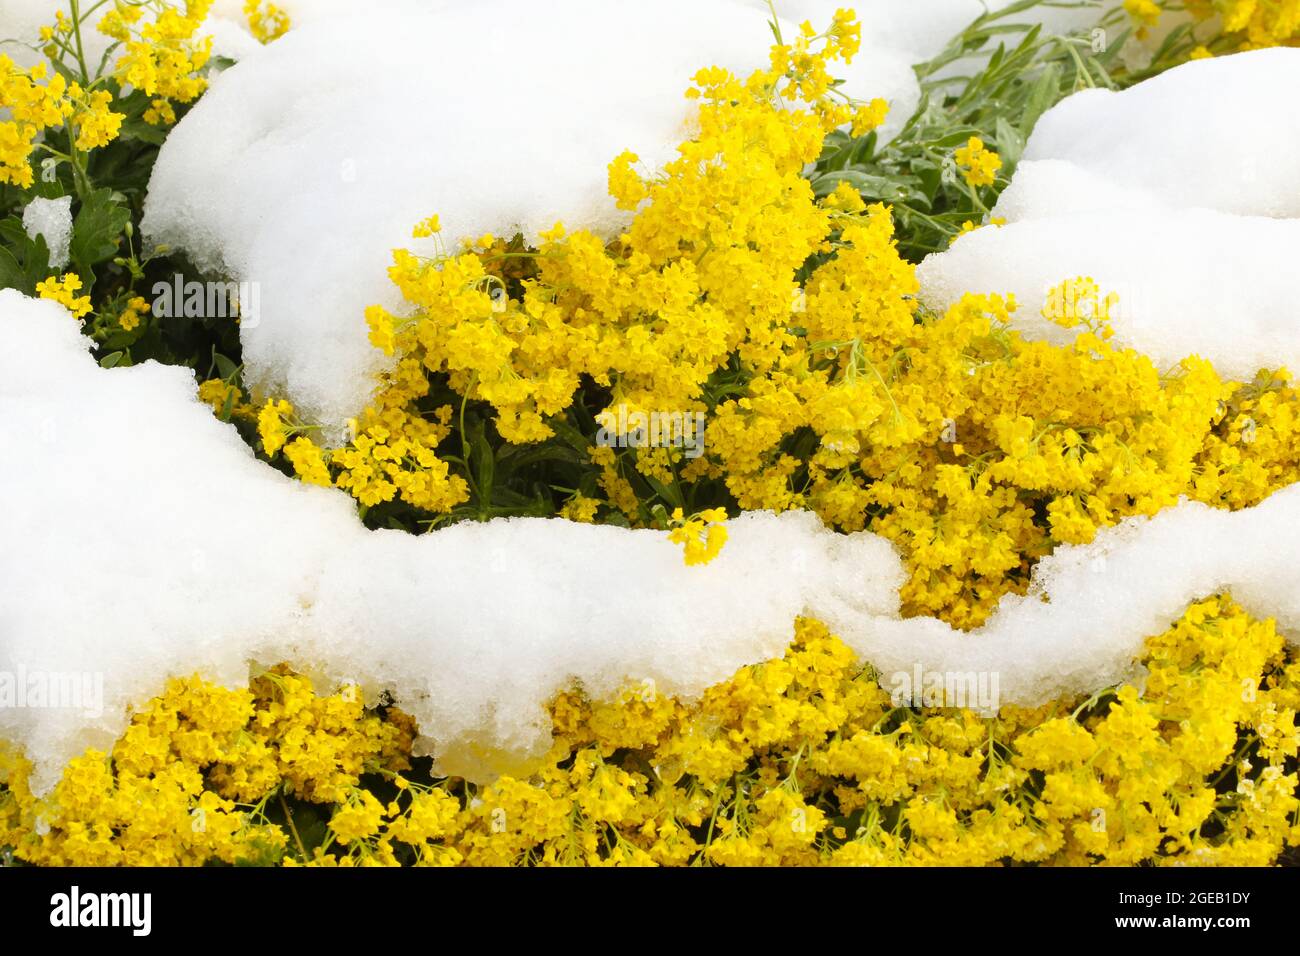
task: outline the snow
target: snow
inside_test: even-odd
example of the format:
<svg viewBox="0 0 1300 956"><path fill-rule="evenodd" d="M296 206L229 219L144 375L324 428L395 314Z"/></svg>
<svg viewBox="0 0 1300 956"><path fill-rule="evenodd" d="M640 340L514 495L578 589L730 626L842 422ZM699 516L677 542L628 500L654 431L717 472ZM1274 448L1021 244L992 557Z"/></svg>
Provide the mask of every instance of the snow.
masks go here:
<svg viewBox="0 0 1300 956"><path fill-rule="evenodd" d="M1015 324L1030 336L1061 341L1066 333L1040 317L1047 291L1067 279L1086 275L1120 296L1116 341L1148 354L1162 367L1171 367L1192 353L1211 360L1222 374L1243 380L1262 367L1300 367L1300 312L1296 311L1292 266L1300 257L1300 115L1285 101L1300 81L1300 50L1278 48L1186 63L1122 92L1086 91L1070 96L1044 115L1027 143L1025 158L993 211L1009 224L970 232L946 251L929 256L918 269L923 301L940 310L968 291L1014 292L1020 305Z"/></svg>
<svg viewBox="0 0 1300 956"><path fill-rule="evenodd" d="M960 632L933 618L900 619L873 615L858 605L851 592L819 608L822 620L883 674L902 673L997 674L1001 702L1034 706L1064 695L1089 694L1121 681L1141 678L1135 663L1146 637L1163 632L1193 601L1227 590L1253 616L1273 619L1294 644L1300 630L1300 484L1276 492L1257 507L1231 512L1188 501L1149 517L1134 518L1102 532L1088 545L1060 547L1036 566L1030 595L1005 597L989 621L977 631Z"/></svg>
<svg viewBox="0 0 1300 956"><path fill-rule="evenodd" d="M1122 91L1084 90L1065 99L1040 119L1024 151L1025 169L1053 160L1083 171L1112 186L1144 192L1171 208L1207 208L1241 216L1300 218L1300 111L1294 109L1292 93L1300 83L1300 50L1275 48L1187 63ZM1065 200L1077 200L1076 189L1044 190L1036 196L1029 214L1036 219L1057 214L1053 193ZM1093 206L1113 205L1101 196Z"/></svg>
<svg viewBox="0 0 1300 956"><path fill-rule="evenodd" d="M766 15L732 0L660 0L650 14L644 5L575 0L543 5L519 0L486 0L403 18L396 32L384 12L306 23L220 76L165 143L152 177L143 228L151 240L182 249L205 271L261 285L262 321L240 332L250 381L260 389L279 392L335 433L364 406L384 357L369 344L363 310L376 302L396 310L402 305L386 274L393 247L433 248L410 238L413 224L437 212L446 242L487 232L533 236L557 221L611 235L628 221L607 195L607 165L622 150L633 149L648 169L666 163L687 134L692 105L682 96L698 68L716 64L744 74L765 65L772 40ZM861 52L846 73L849 93L892 99L891 130L903 124L919 95L906 58L887 50Z"/></svg>
<svg viewBox="0 0 1300 956"><path fill-rule="evenodd" d="M126 707L156 695L169 675L201 674L234 687L246 684L250 662L293 661L331 686L354 681L372 695L385 688L418 719L446 772L487 773L483 751L515 759L544 751L550 740L544 702L575 679L595 695L613 694L630 682L666 694L697 694L745 664L780 655L793 634L793 621L826 582L837 581L880 614L896 607L901 570L890 546L877 538L845 538L823 529L811 514L752 514L734 521L722 555L706 567L689 567L665 534L534 518L463 524L423 536L364 529L344 493L304 485L257 461L235 431L197 401L191 372L150 362L128 369L101 370L63 307L0 291L0 335L24 345L0 355L0 441L21 452L22 466L0 472L0 538L0 674L99 674L103 685L102 714L75 708L0 708L0 738L22 743L37 763L39 786L52 785L62 764L87 746L108 747L125 726Z"/></svg>
<svg viewBox="0 0 1300 956"><path fill-rule="evenodd" d="M35 239L38 235L44 238L49 254L49 265L59 270L68 263L73 225L71 210L72 196L53 199L33 198L23 211L22 224L29 238Z"/></svg>
<svg viewBox="0 0 1300 956"><path fill-rule="evenodd" d="M369 13L381 11L389 18L411 13L434 11L465 0L272 0L278 8L289 15L291 30L352 15L363 9ZM247 19L244 12L245 0L214 0L209 16L215 20L224 20L247 27ZM393 28L394 22L372 19L375 29Z"/></svg>
<svg viewBox="0 0 1300 956"><path fill-rule="evenodd" d="M928 258L918 270L924 299L932 304L953 302L967 291L1012 292L1020 303L1013 324L1029 337L1064 343L1077 335L1041 317L1046 290L1068 278L1091 275L1105 291L1119 294L1119 307L1112 315L1117 340L1151 357L1163 371L1192 353L1210 359L1221 375L1248 381L1258 369L1282 366L1300 370L1300 317L1295 304L1294 264L1300 259L1300 220L1278 220L1233 216L1208 210L1082 213L975 230L944 253Z"/></svg>
<svg viewBox="0 0 1300 956"><path fill-rule="evenodd" d="M1191 503L1102 532L1091 545L1062 548L1040 563L1033 595L1006 598L984 629L964 635L933 619L900 620L897 590L905 575L891 544L869 533L835 535L808 513L749 513L729 523L730 539L715 562L690 568L665 534L537 518L463 523L421 536L364 529L343 493L304 485L257 461L235 432L196 400L189 371L150 363L126 369L101 370L63 307L0 291L0 334L24 347L0 352L0 440L21 452L21 466L0 471L0 534L0 674L98 675L104 691L101 708L0 707L0 737L23 745L35 762L37 788L52 786L63 763L87 746L108 747L125 725L127 707L156 695L168 676L197 673L231 686L244 685L251 665L290 661L331 687L356 682L371 701L383 689L416 718L441 770L480 779L521 765L549 745L545 701L575 681L599 698L631 685L690 698L742 666L781 655L800 613L819 617L883 673L996 673L1002 703L1037 704L1059 694L1089 693L1132 674L1144 638L1167 627L1191 601L1227 587L1254 615L1273 616L1294 640L1300 625L1300 485L1278 492L1256 508L1229 514ZM94 512L99 502L112 502L112 520Z"/></svg>

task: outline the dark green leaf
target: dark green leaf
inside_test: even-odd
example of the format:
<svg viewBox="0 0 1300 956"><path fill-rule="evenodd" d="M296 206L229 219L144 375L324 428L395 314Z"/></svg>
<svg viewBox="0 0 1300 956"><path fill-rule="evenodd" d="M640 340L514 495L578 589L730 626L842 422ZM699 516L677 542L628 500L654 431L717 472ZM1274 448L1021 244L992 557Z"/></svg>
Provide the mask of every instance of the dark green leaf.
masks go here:
<svg viewBox="0 0 1300 956"><path fill-rule="evenodd" d="M93 275L93 267L115 255L124 229L131 217L130 210L116 201L114 191L105 187L93 191L87 195L75 219L71 244L71 258L89 288Z"/></svg>

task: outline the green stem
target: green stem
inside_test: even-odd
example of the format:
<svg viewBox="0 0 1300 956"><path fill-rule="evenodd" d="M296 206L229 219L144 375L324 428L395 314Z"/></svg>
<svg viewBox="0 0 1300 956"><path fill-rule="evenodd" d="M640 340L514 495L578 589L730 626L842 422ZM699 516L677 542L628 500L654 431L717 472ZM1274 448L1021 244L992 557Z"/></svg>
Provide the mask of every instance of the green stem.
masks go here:
<svg viewBox="0 0 1300 956"><path fill-rule="evenodd" d="M308 862L308 856L300 836L294 823L291 810L284 798L282 790L277 796L282 810L285 815L286 821L292 835L300 856L304 863Z"/></svg>

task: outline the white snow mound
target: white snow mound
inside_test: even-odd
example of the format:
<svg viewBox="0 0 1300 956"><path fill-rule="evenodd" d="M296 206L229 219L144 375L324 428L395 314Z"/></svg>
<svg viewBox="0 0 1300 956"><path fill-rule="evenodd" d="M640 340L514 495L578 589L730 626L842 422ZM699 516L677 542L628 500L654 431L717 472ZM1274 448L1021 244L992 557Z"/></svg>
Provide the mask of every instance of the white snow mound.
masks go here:
<svg viewBox="0 0 1300 956"><path fill-rule="evenodd" d="M1067 278L1094 277L1104 291L1119 294L1118 310L1111 313L1117 340L1151 357L1162 370L1193 354L1212 360L1219 374L1247 381L1260 369L1282 366L1300 370L1300 314L1295 301L1294 265L1300 258L1300 221L1235 216L1208 210L1135 210L1127 214L1089 212L979 229L958 241L949 251L928 258L917 270L928 303L945 306L969 291L1014 292L1019 305L1013 324L1027 336L1065 344L1078 334L1041 317L1046 292Z"/></svg>
<svg viewBox="0 0 1300 956"><path fill-rule="evenodd" d="M1300 84L1300 51L1280 47L1185 63L1123 91L1085 90L1066 98L1040 118L1025 148L1023 170L1043 160L1062 160L1114 186L1146 192L1171 208L1202 207L1242 216L1300 218L1300 110L1295 110L1292 93ZM1076 202L1076 189L1044 190L1033 205L1032 216L1040 219L1058 212L1052 201ZM1093 208L1112 205L1102 196Z"/></svg>
<svg viewBox="0 0 1300 956"><path fill-rule="evenodd" d="M1000 702L1035 706L1062 695L1091 693L1121 681L1139 677L1135 663L1146 637L1164 632L1193 601L1227 590L1253 616L1273 619L1294 644L1300 632L1300 484L1276 492L1257 507L1230 512L1187 501L1149 518L1137 517L1103 531L1088 545L1060 547L1037 565L1030 594L1006 596L983 628L963 633L934 618L901 619L870 614L848 594L818 606L820 618L885 676L896 673L973 674L996 675Z"/></svg>
<svg viewBox="0 0 1300 956"><path fill-rule="evenodd" d="M923 300L943 310L965 292L1015 292L1020 306L1014 322L1031 336L1059 339L1064 333L1040 317L1047 291L1065 280L1088 275L1121 298L1116 341L1147 353L1163 368L1194 354L1210 360L1224 375L1249 379L1260 367L1300 367L1300 310L1296 310L1292 263L1300 259L1300 116L1285 99L1300 82L1300 50L1277 48L1190 62L1121 92L1088 90L1068 97L1041 118L1027 145L1024 158L993 212L1009 224L970 232L945 251L931 255L917 268Z"/></svg>

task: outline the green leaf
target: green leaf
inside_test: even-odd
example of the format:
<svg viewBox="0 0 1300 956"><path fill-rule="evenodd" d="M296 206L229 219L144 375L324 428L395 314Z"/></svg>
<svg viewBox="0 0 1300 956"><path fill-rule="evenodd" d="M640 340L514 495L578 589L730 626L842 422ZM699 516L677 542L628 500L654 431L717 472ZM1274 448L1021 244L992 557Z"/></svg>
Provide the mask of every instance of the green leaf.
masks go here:
<svg viewBox="0 0 1300 956"><path fill-rule="evenodd" d="M887 177L850 169L830 171L814 179L812 184L815 193L818 197L829 195L841 182L845 182L860 192L864 197L892 202L906 201L912 194L912 186L920 183L913 177Z"/></svg>
<svg viewBox="0 0 1300 956"><path fill-rule="evenodd" d="M480 500L483 505L489 505L492 500L492 491L494 479L495 463L494 453L487 439L484 426L480 425L474 429L472 438L473 452L474 456L477 460L477 481Z"/></svg>
<svg viewBox="0 0 1300 956"><path fill-rule="evenodd" d="M12 253L5 246L0 246L0 287L21 289L24 283L24 276L23 271L19 263Z"/></svg>
<svg viewBox="0 0 1300 956"><path fill-rule="evenodd" d="M43 236L39 235L29 240L24 263L24 288L30 296L35 294L36 285L51 275L52 271L49 262L49 251Z"/></svg>
<svg viewBox="0 0 1300 956"><path fill-rule="evenodd" d="M1041 116L1059 96L1060 68L1058 64L1050 63L1041 73L1029 91L1021 117L1019 128L1022 135L1027 138Z"/></svg>
<svg viewBox="0 0 1300 956"><path fill-rule="evenodd" d="M548 419L547 423L561 439L585 457L588 453L591 446L589 439L581 432L574 428L567 422L558 417Z"/></svg>
<svg viewBox="0 0 1300 956"><path fill-rule="evenodd" d="M1017 164L1023 152L1025 142L1018 130L1004 118L1000 116L995 120L995 135L999 152L1006 168L1003 172L1004 177L1008 170Z"/></svg>
<svg viewBox="0 0 1300 956"><path fill-rule="evenodd" d="M4 250L8 256L0 268L0 273L9 272L5 285L19 290L28 295L34 295L36 285L50 275L49 252L43 236L29 237L21 223L16 217L11 217L0 222L0 238L8 248Z"/></svg>
<svg viewBox="0 0 1300 956"><path fill-rule="evenodd" d="M71 257L88 288L93 280L93 267L115 255L118 248L118 242L132 215L127 207L118 204L113 189L100 188L87 195L75 219L71 244Z"/></svg>
<svg viewBox="0 0 1300 956"><path fill-rule="evenodd" d="M231 381L238 375L239 367L233 361L214 349L213 354L213 361L216 367L218 377L226 381Z"/></svg>
<svg viewBox="0 0 1300 956"><path fill-rule="evenodd" d="M659 497L676 507L684 507L684 503L679 489L676 484L667 485L650 475L643 476Z"/></svg>
<svg viewBox="0 0 1300 956"><path fill-rule="evenodd" d="M511 474L527 466L543 462L561 462L567 464L584 465L587 461L587 456L578 453L569 446L553 443L534 446L522 446L506 445L498 455L497 467Z"/></svg>
<svg viewBox="0 0 1300 956"><path fill-rule="evenodd" d="M944 133L926 142L925 145L934 150L946 152L951 149L960 146L965 145L972 136L983 137L983 131L969 126L961 126Z"/></svg>
<svg viewBox="0 0 1300 956"><path fill-rule="evenodd" d="M942 169L934 164L926 163L915 163L912 168L918 178L928 206L939 191L942 183Z"/></svg>

